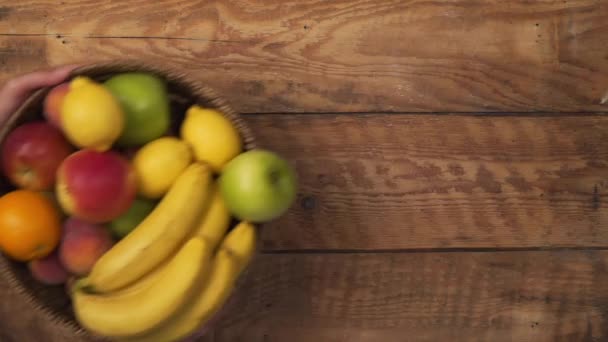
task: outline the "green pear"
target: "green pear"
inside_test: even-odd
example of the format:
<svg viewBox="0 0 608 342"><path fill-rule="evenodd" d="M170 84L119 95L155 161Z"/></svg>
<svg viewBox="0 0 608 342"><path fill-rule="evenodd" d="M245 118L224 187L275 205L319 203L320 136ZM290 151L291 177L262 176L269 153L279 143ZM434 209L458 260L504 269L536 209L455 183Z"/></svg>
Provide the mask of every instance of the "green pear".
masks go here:
<svg viewBox="0 0 608 342"><path fill-rule="evenodd" d="M106 81L105 85L119 101L125 113L125 127L117 142L120 146L134 146L141 145L165 135L169 128L170 124L170 107L167 89L166 85L163 80L152 74L137 72L119 74Z"/></svg>

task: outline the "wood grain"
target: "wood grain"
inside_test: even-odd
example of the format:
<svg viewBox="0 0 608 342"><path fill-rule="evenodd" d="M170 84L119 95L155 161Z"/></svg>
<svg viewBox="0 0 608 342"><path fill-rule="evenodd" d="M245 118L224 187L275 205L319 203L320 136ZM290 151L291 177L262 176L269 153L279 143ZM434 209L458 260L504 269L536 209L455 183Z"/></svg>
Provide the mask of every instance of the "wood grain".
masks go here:
<svg viewBox="0 0 608 342"><path fill-rule="evenodd" d="M213 335L213 342L248 342L317 341L322 342L397 341L535 341L603 341L608 339L608 254L604 252L514 252L508 253L489 253L367 254L263 255L254 268L255 275L248 283Z"/></svg>
<svg viewBox="0 0 608 342"><path fill-rule="evenodd" d="M24 69L77 61L122 58L146 59L185 68L226 95L241 112L355 112L544 111L605 111L600 103L608 89L608 59L604 48L608 43L608 28L605 24L608 8L604 2L593 0L564 1L560 0L531 1L524 0L380 1L354 0L305 2L268 0L264 1L98 1L86 0L58 3L50 0L31 0L3 4L0 11L0 32L5 46L35 45L46 46L44 55L0 48L9 60L0 70L0 79L14 75L17 56L26 56L17 68Z"/></svg>
<svg viewBox="0 0 608 342"><path fill-rule="evenodd" d="M608 252L538 252L333 254L281 255L261 255L252 266L251 275L227 310L216 328L205 341L222 342L275 342L292 341L296 342L431 341L535 341L603 341L608 339ZM38 340L52 341L53 330L39 317L32 317L24 306L17 303L9 307L0 304L0 327L7 338L6 342ZM0 288L1 304L7 301L6 289Z"/></svg>
<svg viewBox="0 0 608 342"><path fill-rule="evenodd" d="M48 66L49 64L46 59L46 55L47 49L46 40L37 38L31 39L20 39L13 37L6 37L0 36L0 73L3 84L8 78Z"/></svg>
<svg viewBox="0 0 608 342"><path fill-rule="evenodd" d="M608 247L608 203L608 116L551 116L529 117L507 116L440 116L381 114L373 115L322 114L282 115L250 115L246 118L263 146L273 149L291 161L299 173L300 195L298 201L287 215L265 227L264 250L389 249Z"/></svg>

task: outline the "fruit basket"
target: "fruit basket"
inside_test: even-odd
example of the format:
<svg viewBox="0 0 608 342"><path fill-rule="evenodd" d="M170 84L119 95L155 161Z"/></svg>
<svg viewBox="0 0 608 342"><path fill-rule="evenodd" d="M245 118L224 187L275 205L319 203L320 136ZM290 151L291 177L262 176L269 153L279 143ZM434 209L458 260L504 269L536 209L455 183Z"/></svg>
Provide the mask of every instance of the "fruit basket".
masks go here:
<svg viewBox="0 0 608 342"><path fill-rule="evenodd" d="M239 116L221 96L198 80L190 78L185 72L153 64L134 61L115 61L84 66L74 70L71 77L85 76L97 82L104 82L114 75L131 72L141 72L155 75L165 82L171 109L171 126L178 127L183 121L187 109L194 105L215 109L220 112L233 124L241 138L243 152L256 149L256 141L251 131ZM108 338L93 333L82 327L75 316L72 301L64 284L51 286L35 281L25 263L15 261L0 252L0 275L30 303L33 309L45 317L58 337L65 337L65 341L72 337L76 337L105 340ZM6 126L0 130L0 145L5 142L7 135L21 124L41 119L45 99L51 89L46 88L35 92L26 101L9 119ZM3 175L0 181L0 195L13 191L16 187ZM215 319L207 320L192 336L208 330L222 310L218 309L214 314ZM237 279L234 289L229 296L228 302L242 283L247 273L245 269ZM233 216L230 227L234 227L237 222ZM253 226L259 231L259 223Z"/></svg>

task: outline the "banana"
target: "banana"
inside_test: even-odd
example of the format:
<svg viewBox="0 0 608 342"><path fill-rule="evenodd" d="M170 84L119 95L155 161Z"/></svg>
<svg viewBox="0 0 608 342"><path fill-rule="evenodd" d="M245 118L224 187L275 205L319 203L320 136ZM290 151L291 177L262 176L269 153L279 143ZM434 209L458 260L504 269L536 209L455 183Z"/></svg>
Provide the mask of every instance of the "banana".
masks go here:
<svg viewBox="0 0 608 342"><path fill-rule="evenodd" d="M215 250L227 231L231 219L230 214L216 186L213 186L210 196L210 203L206 212L203 216L199 225L190 237L199 237L205 239L213 252ZM164 262L134 283L111 293L118 295L135 291L139 291L141 288L146 287L156 279L158 274L162 272L167 266L169 262Z"/></svg>
<svg viewBox="0 0 608 342"><path fill-rule="evenodd" d="M206 322L222 307L229 297L240 274L250 262L255 250L257 236L255 228L251 223L240 223L230 232L222 242L216 255L206 284L202 285L189 300L187 305L164 323L147 333L127 340L131 342L164 342L177 341L190 335Z"/></svg>
<svg viewBox="0 0 608 342"><path fill-rule="evenodd" d="M99 294L102 295L111 295L114 297L123 297L131 295L132 293L139 292L155 283L159 277L169 265L172 258L171 256L168 260L163 263L158 267L154 269L147 274L131 284L118 290L105 294ZM83 278L78 280L75 286L76 289L83 289L85 292L89 292L91 290L86 284L88 278ZM96 292L90 292L94 294Z"/></svg>
<svg viewBox="0 0 608 342"><path fill-rule="evenodd" d="M199 283L205 282L212 264L212 249L209 243L201 238L196 237L189 240L183 246L161 271L151 275L153 279L147 281L146 286L140 286L136 289L109 294L93 294L87 293L81 288L74 291L72 296L75 315L79 323L88 330L105 337L121 337L134 336L147 332L163 322L187 303Z"/></svg>
<svg viewBox="0 0 608 342"><path fill-rule="evenodd" d="M240 264L239 273L248 265L255 252L257 235L255 226L248 222L242 221L223 239L221 246L222 249L227 250L238 259Z"/></svg>
<svg viewBox="0 0 608 342"><path fill-rule="evenodd" d="M215 247L220 243L226 232L229 227L231 216L230 218L230 213L223 199L219 190L219 186L215 183L212 193L211 202L199 225L195 231L194 235L204 237Z"/></svg>
<svg viewBox="0 0 608 342"><path fill-rule="evenodd" d="M114 246L97 261L84 283L90 291L100 293L107 293L124 287L136 281L158 266L179 248L193 230L205 209L209 198L208 193L211 182L211 170L203 164L195 163L187 168L177 179L168 192L157 206L132 232Z"/></svg>

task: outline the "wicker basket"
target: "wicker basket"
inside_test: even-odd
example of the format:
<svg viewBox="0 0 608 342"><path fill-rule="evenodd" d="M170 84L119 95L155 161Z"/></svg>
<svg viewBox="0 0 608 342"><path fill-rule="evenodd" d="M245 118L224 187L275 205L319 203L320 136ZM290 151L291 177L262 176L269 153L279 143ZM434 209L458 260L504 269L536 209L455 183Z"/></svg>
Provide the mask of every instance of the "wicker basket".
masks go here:
<svg viewBox="0 0 608 342"><path fill-rule="evenodd" d="M240 133L243 141L245 150L250 150L256 147L255 140L251 132L240 117L228 104L225 100L199 81L191 79L185 72L153 64L134 61L116 61L83 66L72 72L72 76L84 75L101 82L118 73L137 71L152 73L165 80L170 95L172 115L172 124L176 126L180 124L187 108L195 103L205 107L218 109L236 126ZM0 275L8 280L9 284L29 302L38 315L42 315L51 325L56 336L63 337L67 341L76 337L85 339L104 340L81 328L75 319L69 298L64 286L50 286L40 284L31 277L25 264L13 261L0 254ZM42 107L43 100L50 89L46 88L35 92L26 101L8 120L6 125L0 129L0 145L9 132L18 125L31 120L41 119ZM0 195L14 189L6 179L0 176ZM194 334L199 336L209 329L217 319L219 314L205 326L201 327L200 331ZM236 292L247 272L241 276Z"/></svg>

